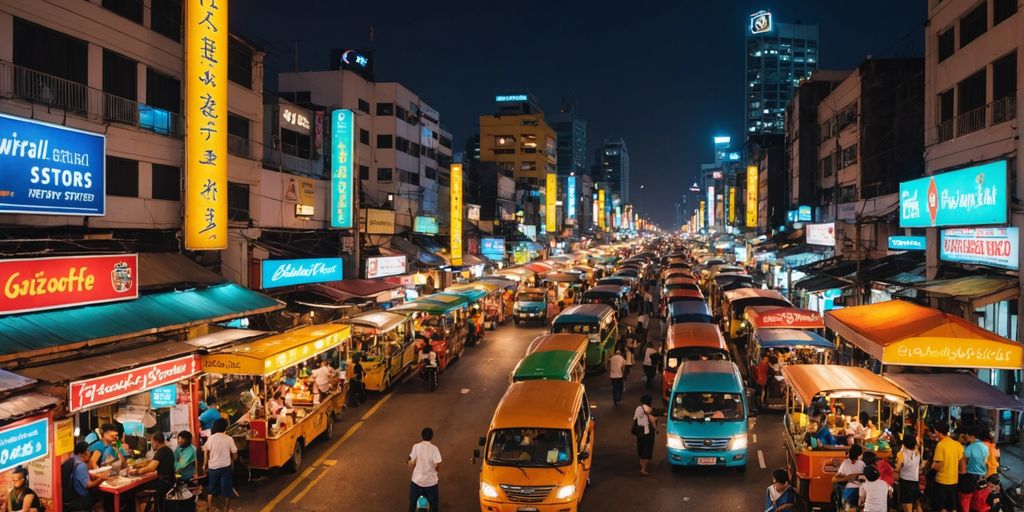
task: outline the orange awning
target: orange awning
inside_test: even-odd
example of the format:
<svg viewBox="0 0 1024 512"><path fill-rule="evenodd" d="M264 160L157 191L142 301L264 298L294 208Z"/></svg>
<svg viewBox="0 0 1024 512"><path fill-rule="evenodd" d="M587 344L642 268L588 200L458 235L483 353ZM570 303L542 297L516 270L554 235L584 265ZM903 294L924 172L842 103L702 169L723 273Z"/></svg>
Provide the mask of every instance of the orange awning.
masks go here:
<svg viewBox="0 0 1024 512"><path fill-rule="evenodd" d="M890 401L905 401L911 397L891 382L880 376L864 368L833 365L800 364L783 366L782 374L805 406L809 406L816 395L823 393L838 397L860 397L883 398Z"/></svg>
<svg viewBox="0 0 1024 512"><path fill-rule="evenodd" d="M956 316L931 308L900 300L827 311L824 325L884 364L936 367L1002 369L1019 370L1024 362L1024 353L1020 344L995 334Z"/></svg>

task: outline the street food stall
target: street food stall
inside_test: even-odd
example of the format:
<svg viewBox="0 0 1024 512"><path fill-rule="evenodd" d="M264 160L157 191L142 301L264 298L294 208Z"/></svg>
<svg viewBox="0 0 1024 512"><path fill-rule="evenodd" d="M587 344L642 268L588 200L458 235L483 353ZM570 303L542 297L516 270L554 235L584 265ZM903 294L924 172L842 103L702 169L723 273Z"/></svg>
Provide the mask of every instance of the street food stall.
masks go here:
<svg viewBox="0 0 1024 512"><path fill-rule="evenodd" d="M350 357L354 359L358 357L364 370L364 385L366 389L376 391L386 391L417 363L418 356L412 330L411 320L408 315L389 312L376 311L364 313L345 320L351 327Z"/></svg>
<svg viewBox="0 0 1024 512"><path fill-rule="evenodd" d="M721 321L723 322L723 329L729 338L734 340L740 337L745 327L743 319L746 308L752 306L769 306L792 307L791 303L776 290L767 290L755 288L740 288L722 293L722 302L720 306Z"/></svg>
<svg viewBox="0 0 1024 512"><path fill-rule="evenodd" d="M784 442L791 474L795 476L793 483L798 493L808 501L811 507L830 504L833 487L832 480L847 453L848 445L817 445L815 433L808 429L811 419L828 424L836 419L827 406L834 402L842 402L846 412L856 417L863 410L874 416L880 416L884 413L897 414L910 397L890 381L863 368L829 365L784 365L782 372L789 389L786 406ZM878 446L875 451L882 459L888 459L892 453L888 447Z"/></svg>
<svg viewBox="0 0 1024 512"><path fill-rule="evenodd" d="M496 276L485 276L476 282L492 284L498 286L501 290L501 305L502 309L501 318L501 324L513 316L513 310L515 302L515 293L519 286L517 281L503 277L494 275Z"/></svg>
<svg viewBox="0 0 1024 512"><path fill-rule="evenodd" d="M835 332L840 342L840 354L848 364L867 365L886 377L901 373L951 373L967 370L989 385L999 385L1001 376L1020 371L1024 358L1021 345L956 316L931 308L900 300L826 311L825 326ZM968 407L953 406L941 410L935 407L929 408L933 420L958 420L962 425L977 421L990 422L995 428L998 442L1007 442L1017 436L1016 426L1019 413L1013 409L997 410L976 404Z"/></svg>
<svg viewBox="0 0 1024 512"><path fill-rule="evenodd" d="M412 315L413 331L417 339L417 349L421 348L422 344L429 341L433 350L437 353L438 364L441 371L445 370L449 364L462 356L468 335L468 309L469 301L466 297L456 294L442 292L424 297L389 310L393 312Z"/></svg>
<svg viewBox="0 0 1024 512"><path fill-rule="evenodd" d="M351 332L349 325L321 324L296 329L288 332L230 346L202 356L203 386L207 394L222 398L237 397L235 409L221 408L221 412L229 415L228 435L233 437L250 469L267 469L281 467L296 469L301 465L304 447L321 435L332 438L336 418L341 413L344 403L344 371L336 372L328 393L319 393L310 374L320 360L327 360L333 368L340 368Z"/></svg>
<svg viewBox="0 0 1024 512"><path fill-rule="evenodd" d="M475 292L479 292L483 294L479 301L482 307L486 327L493 330L498 324L502 324L511 314L511 302L506 310L505 301L505 295L506 289L501 285L492 281L479 280L468 283L462 283L451 286L446 289L447 292L458 293L469 290Z"/></svg>
<svg viewBox="0 0 1024 512"><path fill-rule="evenodd" d="M835 344L816 333L807 330L771 328L755 330L751 337L747 350L749 368L757 367L762 357L774 358L774 365L813 364L828 364L832 362L835 349ZM770 373L767 387L757 399L759 407L775 410L785 409L786 395L786 383L781 373Z"/></svg>
<svg viewBox="0 0 1024 512"><path fill-rule="evenodd" d="M965 420L963 411L978 409L1019 414L1024 408L1024 404L1015 398L1002 392L972 375L963 373L914 374L910 373L890 373L884 377L907 392L913 400L905 410L903 425L907 425L912 420L916 432L923 432L925 425L937 422L948 422L953 416L951 412L957 410L962 411L958 419Z"/></svg>
<svg viewBox="0 0 1024 512"><path fill-rule="evenodd" d="M495 272L496 276L513 280L518 282L522 286L533 286L536 278L536 272L522 266L508 268L499 270Z"/></svg>
<svg viewBox="0 0 1024 512"><path fill-rule="evenodd" d="M542 283L546 286L550 286L555 290L556 302L564 302L568 305L578 302L582 292L586 290L586 274L580 271L570 270L563 270L561 271L554 271L545 273L541 275Z"/></svg>
<svg viewBox="0 0 1024 512"><path fill-rule="evenodd" d="M449 290L444 292L464 297L468 301L467 322L467 345L474 345L483 341L486 329L486 313L484 310L484 301L487 296L487 292L478 288L468 288L459 290Z"/></svg>

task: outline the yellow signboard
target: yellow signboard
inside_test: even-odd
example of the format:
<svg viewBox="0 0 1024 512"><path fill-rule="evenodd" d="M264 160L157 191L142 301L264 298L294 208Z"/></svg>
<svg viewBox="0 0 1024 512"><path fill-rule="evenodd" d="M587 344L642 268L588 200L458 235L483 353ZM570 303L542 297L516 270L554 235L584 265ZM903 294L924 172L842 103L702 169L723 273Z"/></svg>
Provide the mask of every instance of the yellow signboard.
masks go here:
<svg viewBox="0 0 1024 512"><path fill-rule="evenodd" d="M746 200L746 227L750 228L757 227L758 221L757 217L758 211L758 190L759 186L758 173L759 171L757 166L752 165L747 167Z"/></svg>
<svg viewBox="0 0 1024 512"><path fill-rule="evenodd" d="M698 226L702 228L705 226L705 209L707 205L706 201L701 200L699 204L698 217Z"/></svg>
<svg viewBox="0 0 1024 512"><path fill-rule="evenodd" d="M735 209L736 187L729 187L729 199L728 208L729 212L728 217L728 223L731 225L735 223Z"/></svg>
<svg viewBox="0 0 1024 512"><path fill-rule="evenodd" d="M605 230L606 228L606 218L605 195L605 189L598 189L598 225L600 229Z"/></svg>
<svg viewBox="0 0 1024 512"><path fill-rule="evenodd" d="M55 429L54 450L54 455L58 456L72 452L75 444L74 433L74 424L72 419L62 419L54 422Z"/></svg>
<svg viewBox="0 0 1024 512"><path fill-rule="evenodd" d="M451 265L455 266L461 266L463 253L462 233L463 211L463 168L462 164L451 164L450 171L450 248Z"/></svg>
<svg viewBox="0 0 1024 512"><path fill-rule="evenodd" d="M546 177L545 202L545 222L547 233L553 233L557 230L556 219L557 181L557 174L549 173Z"/></svg>
<svg viewBox="0 0 1024 512"><path fill-rule="evenodd" d="M900 341L884 347L882 361L885 364L916 366L960 368L973 368L1019 370L1022 363L1022 345L1007 343L1001 343L983 339L946 338L942 337L917 337Z"/></svg>
<svg viewBox="0 0 1024 512"><path fill-rule="evenodd" d="M185 171L186 175L184 233L185 247L190 250L220 250L227 248L228 196L227 184L228 166L227 135L228 103L227 99L228 79L228 0L185 0L185 36L183 44L185 67Z"/></svg>

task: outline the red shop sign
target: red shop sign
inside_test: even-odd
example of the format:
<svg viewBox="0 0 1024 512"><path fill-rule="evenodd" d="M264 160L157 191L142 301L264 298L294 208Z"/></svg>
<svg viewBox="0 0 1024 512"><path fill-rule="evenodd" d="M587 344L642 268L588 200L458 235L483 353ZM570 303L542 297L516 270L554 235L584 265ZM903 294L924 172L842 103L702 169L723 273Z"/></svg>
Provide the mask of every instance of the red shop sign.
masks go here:
<svg viewBox="0 0 1024 512"><path fill-rule="evenodd" d="M165 385L172 384L195 375L200 369L198 357L193 354L175 359L95 378L71 382L68 388L70 413L114 401Z"/></svg>
<svg viewBox="0 0 1024 512"><path fill-rule="evenodd" d="M790 308L763 309L755 307L747 309L752 324L756 328L801 328L808 329L823 328L824 324L821 316L816 311Z"/></svg>
<svg viewBox="0 0 1024 512"><path fill-rule="evenodd" d="M134 299L138 298L138 263L136 254L118 254L114 255L83 256L0 260L0 283L3 287L3 292L0 296L0 315L14 313L45 310L65 307Z"/></svg>

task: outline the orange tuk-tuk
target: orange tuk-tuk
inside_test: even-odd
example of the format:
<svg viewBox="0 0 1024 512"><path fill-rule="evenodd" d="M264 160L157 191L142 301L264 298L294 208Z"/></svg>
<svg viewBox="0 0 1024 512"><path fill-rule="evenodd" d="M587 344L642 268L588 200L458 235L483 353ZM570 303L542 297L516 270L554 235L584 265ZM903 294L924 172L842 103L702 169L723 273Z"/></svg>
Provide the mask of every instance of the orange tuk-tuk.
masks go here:
<svg viewBox="0 0 1024 512"><path fill-rule="evenodd" d="M432 348L437 354L438 364L441 371L462 355L468 335L468 311L469 299L461 295L443 292L420 298L389 310L390 312L401 313L412 315L417 348L422 348L423 344L429 342Z"/></svg>
<svg viewBox="0 0 1024 512"><path fill-rule="evenodd" d="M702 360L713 360L732 361L731 354L724 338L718 326L710 323L693 322L675 324L669 327L664 347L665 361L663 380L663 397L667 400L677 371L685 361Z"/></svg>

